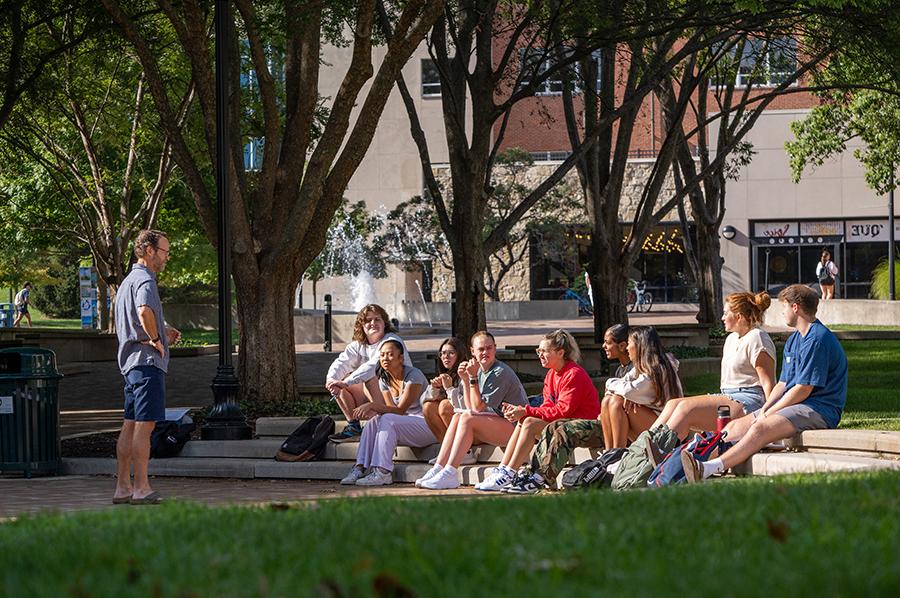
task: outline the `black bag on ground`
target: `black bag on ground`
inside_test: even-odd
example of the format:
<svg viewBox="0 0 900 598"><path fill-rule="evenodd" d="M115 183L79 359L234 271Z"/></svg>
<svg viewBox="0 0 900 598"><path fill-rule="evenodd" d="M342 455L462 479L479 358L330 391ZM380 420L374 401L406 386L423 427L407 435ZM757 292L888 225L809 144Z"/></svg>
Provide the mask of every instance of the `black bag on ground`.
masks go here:
<svg viewBox="0 0 900 598"><path fill-rule="evenodd" d="M309 417L285 439L275 456L275 460L291 462L317 460L321 457L328 442L328 437L335 432L335 421L328 415Z"/></svg>
<svg viewBox="0 0 900 598"><path fill-rule="evenodd" d="M174 421L169 420L157 422L150 439L150 458L169 458L177 456L188 441L196 428L196 424L192 422Z"/></svg>
<svg viewBox="0 0 900 598"><path fill-rule="evenodd" d="M605 451L600 457L586 461L577 465L562 475L562 487L567 490L587 488L608 488L611 484L613 474L608 471L608 467L620 460L627 451L623 447Z"/></svg>

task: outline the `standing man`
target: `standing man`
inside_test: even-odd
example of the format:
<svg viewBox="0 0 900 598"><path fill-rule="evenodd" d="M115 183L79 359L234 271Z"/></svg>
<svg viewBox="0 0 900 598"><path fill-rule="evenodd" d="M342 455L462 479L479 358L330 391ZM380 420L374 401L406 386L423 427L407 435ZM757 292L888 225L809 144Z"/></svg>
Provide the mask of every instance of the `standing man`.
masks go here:
<svg viewBox="0 0 900 598"><path fill-rule="evenodd" d="M150 488L148 474L151 434L157 422L165 419L165 379L169 358L169 346L181 338L180 331L165 325L155 274L163 271L169 258L170 243L165 233L154 230L142 230L135 240L134 251L137 261L118 289L115 302L115 318L118 341L118 363L125 382L124 422L117 444L117 482L113 504L155 504L161 501L161 496ZM130 478L132 464L134 468L134 484Z"/></svg>
<svg viewBox="0 0 900 598"><path fill-rule="evenodd" d="M14 299L15 306L17 314L14 322L13 327L18 327L23 317L27 319L29 327L32 327L32 322L28 307L29 307L29 297L32 286L30 282L26 282L22 290L17 293Z"/></svg>
<svg viewBox="0 0 900 598"><path fill-rule="evenodd" d="M779 381L772 390L763 407L731 422L726 427L728 441L736 441L735 445L721 454L719 458L704 462L697 461L689 451L683 451L681 457L688 482L697 482L741 463L772 442L788 438L806 430L837 428L846 402L848 382L848 362L842 347L834 334L815 317L819 299L816 292L804 285L796 284L785 288L778 296L786 324L797 330L788 339L784 348L782 370Z"/></svg>

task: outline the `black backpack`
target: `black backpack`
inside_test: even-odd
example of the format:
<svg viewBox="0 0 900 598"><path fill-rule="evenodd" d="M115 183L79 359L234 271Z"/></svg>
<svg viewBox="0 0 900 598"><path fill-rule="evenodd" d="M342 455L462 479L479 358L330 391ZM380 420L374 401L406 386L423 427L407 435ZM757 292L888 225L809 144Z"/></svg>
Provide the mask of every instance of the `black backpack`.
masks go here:
<svg viewBox="0 0 900 598"><path fill-rule="evenodd" d="M562 484L563 488L567 490L587 488L607 488L611 485L613 474L608 471L609 466L619 461L624 455L627 449L621 448L616 448L604 452L599 458L589 460L575 466L563 475Z"/></svg>
<svg viewBox="0 0 900 598"><path fill-rule="evenodd" d="M275 460L291 462L315 460L320 459L327 445L329 436L335 432L335 421L328 415L309 417L285 439L275 456Z"/></svg>
<svg viewBox="0 0 900 598"><path fill-rule="evenodd" d="M157 422L150 439L150 454L151 458L169 458L177 456L181 451L184 446L190 439L192 434L197 426L192 422L168 421L163 421Z"/></svg>

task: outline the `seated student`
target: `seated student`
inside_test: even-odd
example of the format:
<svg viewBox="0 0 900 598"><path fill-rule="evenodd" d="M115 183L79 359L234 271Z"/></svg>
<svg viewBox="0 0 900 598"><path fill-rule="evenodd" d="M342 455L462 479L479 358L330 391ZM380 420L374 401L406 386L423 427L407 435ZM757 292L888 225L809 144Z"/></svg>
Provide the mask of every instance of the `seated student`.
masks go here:
<svg viewBox="0 0 900 598"><path fill-rule="evenodd" d="M540 475L524 471L517 475L516 471L528 458L537 438L551 421L574 418L593 420L600 414L599 396L586 370L577 363L580 359L580 351L574 337L562 329L544 335L537 350L542 367L547 368L543 389L543 402L539 407L503 405L503 412L508 421L517 423L500 464L484 481L475 485L475 490L520 493L532 493L543 487L544 481Z"/></svg>
<svg viewBox="0 0 900 598"><path fill-rule="evenodd" d="M496 360L496 344L493 336L485 331L479 331L472 336L471 347L472 359L459 365L459 373L463 390L463 402L467 410L461 413L455 413L450 423L434 466L421 478L416 481L416 486L429 489L451 489L459 486L457 469L474 441L505 447L513 433L514 425L503 416L501 405L523 406L527 404L527 398L524 388L515 373L508 365Z"/></svg>
<svg viewBox="0 0 900 598"><path fill-rule="evenodd" d="M678 361L665 351L658 333L651 326L630 327L627 349L634 367L623 378L609 378L606 383L606 393L601 404L601 423L606 449L623 448L643 431L647 430L656 419L667 401L683 394L681 384L677 374Z"/></svg>
<svg viewBox="0 0 900 598"><path fill-rule="evenodd" d="M454 409L463 409L461 392L459 388L459 376L458 369L460 363L469 359L468 351L463 341L451 336L441 343L439 350L438 375L432 379L430 385L422 396L422 404L423 414L429 427L440 443L443 439L454 413Z"/></svg>
<svg viewBox="0 0 900 598"><path fill-rule="evenodd" d="M358 439L362 431L361 423L352 414L357 407L372 400L381 400L381 394L375 374L378 363L381 344L387 340L402 341L391 324L387 312L380 306L373 303L362 308L356 318L352 340L330 366L326 376L325 386L335 399L348 421L348 425L343 431L331 436L329 440L339 443ZM403 356L405 366L412 367L412 363L404 347Z"/></svg>
<svg viewBox="0 0 900 598"><path fill-rule="evenodd" d="M706 462L699 462L686 451L682 451L682 460L688 482L696 482L726 470L745 461L768 444L790 437L805 430L835 428L839 423L846 400L848 377L848 364L845 353L835 336L816 317L819 298L816 292L803 285L796 284L787 287L778 295L786 324L796 330L788 339L784 349L782 371L778 382L761 408L730 422L725 428L728 440L736 443L717 458Z"/></svg>
<svg viewBox="0 0 900 598"><path fill-rule="evenodd" d="M767 293L761 292L755 295L748 292L732 293L726 297L722 321L726 330L731 333L725 341L721 366L721 394L715 394L674 399L668 402L651 428L665 424L681 438L685 438L691 429L702 430L714 430L718 405L728 405L731 418L736 418L759 409L765 402L775 383L775 346L769 335L759 327L762 322L763 314L771 302ZM650 457L653 464L659 460L659 454L654 452Z"/></svg>
<svg viewBox="0 0 900 598"><path fill-rule="evenodd" d="M552 422L545 428L532 454L530 461L519 474L523 476L531 476L534 481L540 481L554 487L557 477L567 465L574 450L579 447L594 448L603 448L603 438L600 417L588 419L563 419ZM619 364L613 377L622 379L632 366L626 347L628 339L628 325L616 324L605 331L603 347L607 357L612 360L617 360Z"/></svg>
<svg viewBox="0 0 900 598"><path fill-rule="evenodd" d="M356 420L369 420L363 430L357 454L357 463L340 483L347 485L373 486L392 484L393 456L397 445L419 447L434 444L436 439L422 416L420 401L421 396L427 386L427 379L418 368L403 365L404 348L401 342L394 340L385 340L381 345L377 374L382 399L364 403L352 411Z"/></svg>

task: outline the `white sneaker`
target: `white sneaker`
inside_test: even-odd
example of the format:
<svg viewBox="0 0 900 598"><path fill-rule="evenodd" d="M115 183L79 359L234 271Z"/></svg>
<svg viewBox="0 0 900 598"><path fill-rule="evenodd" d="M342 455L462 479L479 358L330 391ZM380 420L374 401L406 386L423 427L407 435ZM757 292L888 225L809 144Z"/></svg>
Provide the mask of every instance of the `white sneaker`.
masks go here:
<svg viewBox="0 0 900 598"><path fill-rule="evenodd" d="M441 471L443 467L439 465L434 465L425 475L419 478L415 482L415 487L421 488L423 483L431 479Z"/></svg>
<svg viewBox="0 0 900 598"><path fill-rule="evenodd" d="M366 476L359 479L355 482L355 485L362 486L379 486L392 484L392 472L383 471L377 467L373 467L371 472Z"/></svg>
<svg viewBox="0 0 900 598"><path fill-rule="evenodd" d="M355 485L357 481L365 475L364 468L354 465L350 472L340 481L340 484L345 485Z"/></svg>
<svg viewBox="0 0 900 598"><path fill-rule="evenodd" d="M420 487L422 488L434 490L453 489L458 488L460 484L458 478L457 472L446 467L430 479L423 482Z"/></svg>
<svg viewBox="0 0 900 598"><path fill-rule="evenodd" d="M492 473L484 480L475 485L474 488L480 491L499 492L513 481L514 476L505 470L498 467L494 469Z"/></svg>

